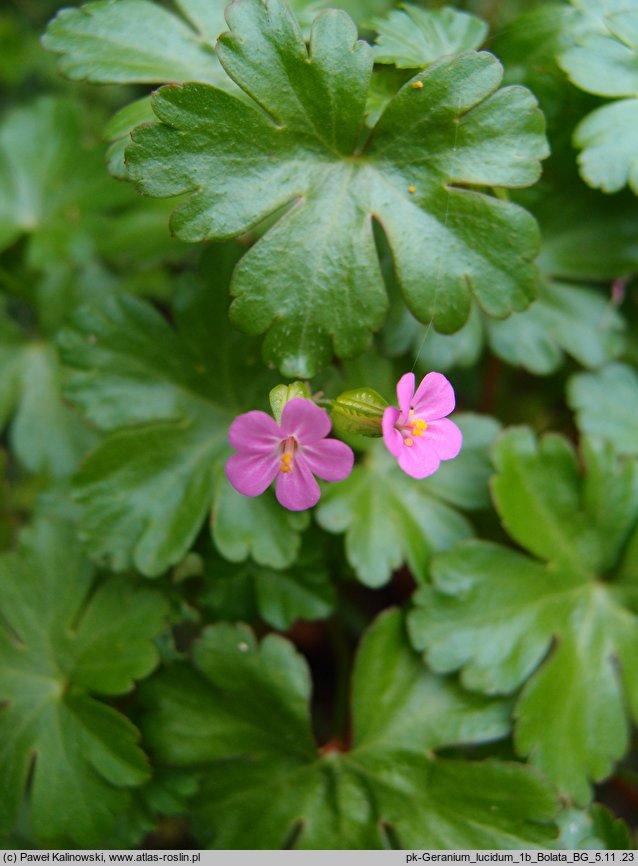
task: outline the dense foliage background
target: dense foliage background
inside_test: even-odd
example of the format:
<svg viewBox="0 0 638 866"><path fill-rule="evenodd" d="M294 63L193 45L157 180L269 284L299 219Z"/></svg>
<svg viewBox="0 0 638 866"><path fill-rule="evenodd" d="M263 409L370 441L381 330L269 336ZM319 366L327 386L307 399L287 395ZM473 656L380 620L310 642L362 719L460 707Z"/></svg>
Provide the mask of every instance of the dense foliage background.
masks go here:
<svg viewBox="0 0 638 866"><path fill-rule="evenodd" d="M294 1L296 20L282 0L235 0L223 21L224 0L102 0L60 11L58 0L9 0L0 11L0 819L4 847L427 848L630 848L638 800L632 726L638 715L638 291L638 0L475 1L392 5L388 0ZM358 461L349 479L326 487L312 512L287 512L270 491L255 500L237 495L224 476L228 425L238 413L267 406L271 387L300 378L330 398L349 388L372 387L392 403L400 375L444 371L455 387L464 450L428 480L404 475L379 440L350 437Z"/></svg>

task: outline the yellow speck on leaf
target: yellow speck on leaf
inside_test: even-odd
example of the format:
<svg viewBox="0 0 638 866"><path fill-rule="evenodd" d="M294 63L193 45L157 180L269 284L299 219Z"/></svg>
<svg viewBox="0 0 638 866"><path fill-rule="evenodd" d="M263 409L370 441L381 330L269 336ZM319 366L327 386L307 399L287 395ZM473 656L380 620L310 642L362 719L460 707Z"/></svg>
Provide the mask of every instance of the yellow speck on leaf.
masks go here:
<svg viewBox="0 0 638 866"><path fill-rule="evenodd" d="M422 81L416 81L411 84L413 89L420 89L424 86Z"/></svg>
<svg viewBox="0 0 638 866"><path fill-rule="evenodd" d="M416 188L414 185L410 185L408 188L408 192L412 194L416 192Z"/></svg>

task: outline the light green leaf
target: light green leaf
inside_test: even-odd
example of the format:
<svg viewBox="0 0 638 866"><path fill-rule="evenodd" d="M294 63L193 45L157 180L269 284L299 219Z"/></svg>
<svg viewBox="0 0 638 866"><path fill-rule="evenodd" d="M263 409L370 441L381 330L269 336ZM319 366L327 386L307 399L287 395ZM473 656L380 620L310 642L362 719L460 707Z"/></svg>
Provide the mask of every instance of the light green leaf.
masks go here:
<svg viewBox="0 0 638 866"><path fill-rule="evenodd" d="M426 10L408 3L402 3L399 8L391 11L387 18L374 20L373 27L378 33L374 50L375 62L393 64L400 68L424 68L445 55L460 53L469 49L479 49L488 34L488 24L475 16L446 6L439 9Z"/></svg>
<svg viewBox="0 0 638 866"><path fill-rule="evenodd" d="M513 366L521 366L538 376L554 372L564 360L564 353L569 354L583 366L591 368L599 367L618 356L623 346L622 332L625 324L618 312L611 306L608 298L596 290L555 282L545 282L540 285L539 297L524 314L515 314L503 322L487 320L486 324L490 346L495 353Z"/></svg>
<svg viewBox="0 0 638 866"><path fill-rule="evenodd" d="M561 66L577 86L587 91L601 96L622 97L638 95L638 4L633 0L623 0L618 10L609 10L599 23L599 29L590 28L582 32L582 22L577 17L573 22L574 43L557 58Z"/></svg>
<svg viewBox="0 0 638 866"><path fill-rule="evenodd" d="M176 4L186 18L190 21L202 38L212 46L216 41L220 33L227 29L224 13L226 5L226 0L176 0Z"/></svg>
<svg viewBox="0 0 638 866"><path fill-rule="evenodd" d="M9 437L13 453L21 464L32 472L59 477L67 476L75 469L82 454L95 440L94 435L61 400L61 373L56 353L52 347L42 341L29 341L0 307L0 430L10 423Z"/></svg>
<svg viewBox="0 0 638 866"><path fill-rule="evenodd" d="M10 439L13 451L18 458L30 472L49 474L58 478L70 475L76 468L81 457L96 440L96 436L62 400L62 374L55 349L47 344L34 342L25 344L14 356L14 371L16 388L14 414L10 430Z"/></svg>
<svg viewBox="0 0 638 866"><path fill-rule="evenodd" d="M146 757L137 744L138 732L125 716L91 695L120 695L131 690L135 680L147 675L158 662L151 640L161 629L166 606L156 593L137 587L134 582L110 579L96 584L89 566L79 553L72 528L58 520L42 519L24 533L20 551L0 556L0 592L4 621L0 633L0 650L3 660L0 678L0 772L4 781L0 793L0 831L9 833L17 818L26 795L29 803L29 827L42 847L94 847L107 838L116 816L130 807L130 788L141 784L150 776Z"/></svg>
<svg viewBox="0 0 638 866"><path fill-rule="evenodd" d="M561 831L558 843L555 847L571 850L605 850L609 849L616 850L628 849L632 847L632 841L629 829L623 820L616 818L610 810L601 804L595 803L586 811L574 809L566 809L559 816L558 821Z"/></svg>
<svg viewBox="0 0 638 866"><path fill-rule="evenodd" d="M346 554L360 581L370 586L381 586L389 580L393 571L406 563L418 581L426 578L428 561L433 552L449 549L456 541L472 535L472 526L455 508L479 508L487 502L487 479L490 473L487 451L498 430L498 424L490 419L462 415L454 417L466 437L459 458L442 465L434 477L418 481L405 474L380 441L367 450L362 461L345 481L334 487L326 489L316 511L317 520L324 529L337 533L346 532Z"/></svg>
<svg viewBox="0 0 638 866"><path fill-rule="evenodd" d="M574 36L581 39L593 33L605 34L609 32L608 27L609 16L634 8L636 0L570 0L573 8L569 11L573 13L570 20Z"/></svg>
<svg viewBox="0 0 638 866"><path fill-rule="evenodd" d="M227 79L214 54L213 45L223 26L222 3L210 2L206 11L202 3L183 2L182 9L195 25L198 33L178 17L151 0L99 0L78 8L61 10L49 25L42 42L46 48L60 55L58 66L61 73L71 78L103 83L147 83L195 81L207 81L223 87ZM213 35L208 30L218 22L220 31Z"/></svg>
<svg viewBox="0 0 638 866"><path fill-rule="evenodd" d="M582 176L590 186L601 189L607 193L616 192L628 184L633 191L638 194L638 99L623 99L604 106L590 113L575 130L574 143L581 151L578 160Z"/></svg>
<svg viewBox="0 0 638 866"><path fill-rule="evenodd" d="M130 141L130 133L137 126L146 122L151 122L156 118L152 109L150 96L145 96L125 106L114 115L104 129L104 139L110 143L107 153L108 168L111 175L118 179L125 180L127 176L125 161L125 150Z"/></svg>
<svg viewBox="0 0 638 866"><path fill-rule="evenodd" d="M249 823L253 848L364 849L387 847L382 824L400 848L493 847L532 847L549 840L555 804L545 785L526 767L496 762L475 763L432 756L432 749L460 743L477 743L503 736L507 730L507 705L470 694L426 671L406 644L401 616L395 610L380 617L366 635L357 658L352 687L353 743L350 751L318 750L311 735L309 714L310 678L306 663L289 642L270 634L258 645L248 628L221 625L207 629L193 656L198 674L183 666L155 679L146 689L147 715L145 731L160 762L204 768L203 784L193 804L196 835L201 844L220 850L245 847L245 826Z"/></svg>
<svg viewBox="0 0 638 866"><path fill-rule="evenodd" d="M567 397L569 405L577 414L578 426L584 433L601 438L612 444L617 453L638 456L638 375L631 367L621 364L612 364L598 372L575 374L568 382Z"/></svg>
<svg viewBox="0 0 638 866"><path fill-rule="evenodd" d="M345 11L355 22L361 30L369 30L374 28L372 23L376 16L385 14L392 7L392 0L333 0L294 0L288 3L302 28L305 38L309 38L313 22L317 14L327 9L339 9Z"/></svg>
<svg viewBox="0 0 638 866"><path fill-rule="evenodd" d="M232 562L243 562L250 556L260 565L281 569L290 566L296 559L300 546L300 532L307 528L310 519L308 512L290 512L280 506L271 492L255 498L243 496L236 492L220 471L217 483L211 516L212 535L217 548L226 559Z"/></svg>
<svg viewBox="0 0 638 866"><path fill-rule="evenodd" d="M582 149L578 159L582 176L589 185L609 193L616 192L628 184L633 191L638 193L638 171L635 165L634 155L638 146L638 86L638 2L630 0L622 4L612 4L604 11L601 19L582 30L582 17L576 16L571 20L572 44L558 56L559 63L576 85L588 92L607 97L630 97L597 109L585 117L573 134L575 146Z"/></svg>
<svg viewBox="0 0 638 866"><path fill-rule="evenodd" d="M209 556L206 561L206 585L199 598L214 614L216 618L234 621L260 618L274 628L282 630L288 629L298 620L313 620L324 619L333 612L335 600L335 591L329 579L325 563L318 547L309 547L305 544L295 563L285 570L278 570L260 565L249 560L240 566L230 564L219 557Z"/></svg>
<svg viewBox="0 0 638 866"><path fill-rule="evenodd" d="M72 369L66 394L94 424L111 434L85 460L75 482L75 495L82 508L81 526L92 555L107 558L117 570L133 564L146 575L155 576L182 558L198 533L213 500L215 480L221 462L228 456L227 432L230 422L241 409L263 404L274 381L261 369L256 345L227 329L223 277L230 265L220 254L214 259L219 282L216 292L208 291L196 280L184 280L174 300L175 331L150 305L128 297L112 300L98 309L80 309L72 326L60 336L65 361ZM250 547L224 540L224 527L235 518L219 514L219 504L215 524L222 524L221 543L234 559L245 557L251 548L277 564L294 555L298 529L305 518L283 520L294 532L280 547L267 538L268 526L255 527ZM243 514L269 513L268 505L245 505ZM234 500L229 500L229 509L237 508Z"/></svg>
<svg viewBox="0 0 638 866"><path fill-rule="evenodd" d="M0 248L4 245L2 223L4 213L12 227L6 243L25 235L20 265L5 284L9 292L31 307L27 329L31 336L49 337L58 330L73 309L87 300L99 303L104 296L129 289L147 274L149 268L183 254L183 246L168 237L163 202L159 210L149 209L127 185L115 183L104 171L104 149L95 136L96 113L86 111L78 102L62 98L41 98L32 104L9 112L0 126ZM102 123L101 114L97 113L97 122Z"/></svg>
<svg viewBox="0 0 638 866"><path fill-rule="evenodd" d="M425 485L430 492L438 496L444 501L464 510L482 509L489 506L488 478L492 473L490 450L501 428L499 422L490 416L471 413L461 413L453 417L463 434L463 446L460 456L451 461L444 462L436 473L425 481Z"/></svg>
<svg viewBox="0 0 638 866"><path fill-rule="evenodd" d="M392 273L385 276L389 287L390 303L389 314L380 335L382 349L385 354L391 357L397 356L410 352L415 356L418 369L427 372L434 370L444 371L456 366L464 367L474 365L482 353L484 342L483 317L476 303L472 304L469 316L462 328L453 334L439 334L430 325L424 326L417 321L408 309L401 296Z"/></svg>
<svg viewBox="0 0 638 866"><path fill-rule="evenodd" d="M420 326L401 302L397 302L383 333L383 346L386 353L399 354L409 350L417 356L417 367L425 372L433 369L446 370L456 366L463 367L472 366L480 356L486 340L492 352L512 366L520 366L537 375L546 375L558 369L568 354L585 367L593 368L601 366L618 356L624 347L624 319L600 291L556 281L542 281L539 286L539 296L525 313L515 313L506 320L498 321L485 317L475 305L467 322L461 330L451 335L438 334L428 327Z"/></svg>
<svg viewBox="0 0 638 866"><path fill-rule="evenodd" d="M417 367L425 373L431 370L447 370L455 366L464 367L470 367L476 364L482 353L484 345L484 318L477 305L473 304L468 320L460 330L453 334L440 334L431 329L426 334L422 326L418 330L415 335L412 346L414 353L418 352Z"/></svg>
<svg viewBox="0 0 638 866"><path fill-rule="evenodd" d="M0 128L0 246L4 247L21 234L55 233L59 237L62 233L78 232L78 222L86 209L96 211L96 204L104 208L131 199L104 174L101 154L94 144L82 142L82 119L80 107L69 100L44 97L31 105L15 109L6 116Z"/></svg>
<svg viewBox="0 0 638 866"><path fill-rule="evenodd" d="M202 84L160 89L152 103L161 124L138 128L126 153L131 177L146 196L168 197L188 191L191 195L174 211L171 225L177 236L188 241L229 238L243 233L277 211L286 211L240 261L233 277L231 319L247 333L267 333L264 356L288 376L309 377L333 355L352 356L363 351L385 314L386 298L372 232L373 216L382 226L391 247L404 297L416 317L448 332L459 329L468 316L472 295L489 314L500 317L527 306L534 293L535 276L530 261L537 249L536 225L524 209L487 194L484 187L529 185L539 177L539 160L546 155L542 117L531 94L521 87L499 89L503 69L493 55L470 53L438 62L416 78L423 88L406 84L394 98L363 145L365 105L373 59L370 47L356 40L355 26L342 12L328 11L315 18L309 54L294 18L280 0L240 0L228 9L230 33L222 35L216 50L228 74L255 100L250 104Z"/></svg>
<svg viewBox="0 0 638 866"><path fill-rule="evenodd" d="M424 651L429 664L441 673L460 669L465 687L497 695L521 690L514 711L516 748L558 785L561 791L579 804L586 803L590 795L589 781L604 780L628 746L628 712L635 718L638 707L638 688L634 660L638 645L638 620L627 606L635 592L628 578L622 582L615 576L626 541L638 518L638 478L634 462L620 463L609 448L585 445L586 473L581 474L572 446L559 436L549 435L537 443L529 430L522 428L506 432L494 451L498 471L493 484L495 502L505 528L534 558L486 541L468 541L435 559L432 568L433 585L420 588L409 624L414 646Z"/></svg>

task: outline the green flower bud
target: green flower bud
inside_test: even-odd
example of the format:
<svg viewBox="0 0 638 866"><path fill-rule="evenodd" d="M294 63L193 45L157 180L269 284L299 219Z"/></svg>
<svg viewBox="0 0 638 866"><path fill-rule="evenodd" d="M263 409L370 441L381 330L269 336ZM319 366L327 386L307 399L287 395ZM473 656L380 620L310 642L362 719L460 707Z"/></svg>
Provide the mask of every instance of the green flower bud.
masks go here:
<svg viewBox="0 0 638 866"><path fill-rule="evenodd" d="M335 431L339 433L364 435L370 437L380 437L382 433L382 420L384 411L388 404L377 392L370 388L364 387L344 392L333 401L331 413Z"/></svg>
<svg viewBox="0 0 638 866"><path fill-rule="evenodd" d="M297 381L287 385L281 384L273 388L268 395L273 416L277 423L280 422L282 413L285 406L289 401L295 398L311 399L311 393L307 384L302 382Z"/></svg>

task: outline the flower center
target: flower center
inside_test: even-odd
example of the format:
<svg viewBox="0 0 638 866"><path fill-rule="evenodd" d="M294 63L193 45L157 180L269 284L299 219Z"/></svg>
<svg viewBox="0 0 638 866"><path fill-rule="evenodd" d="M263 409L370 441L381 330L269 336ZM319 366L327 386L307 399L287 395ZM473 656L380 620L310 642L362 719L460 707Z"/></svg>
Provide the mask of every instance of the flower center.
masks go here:
<svg viewBox="0 0 638 866"><path fill-rule="evenodd" d="M406 424L397 424L397 428L403 437L404 444L408 447L412 447L414 444L414 437L422 437L428 426L426 421L418 418L417 419L411 420ZM409 413L409 418L412 419L414 415L414 409L410 408Z"/></svg>
<svg viewBox="0 0 638 866"><path fill-rule="evenodd" d="M291 436L282 442L280 447L282 452L280 462L280 472L287 474L291 473L294 468L294 454L298 447L295 438Z"/></svg>

